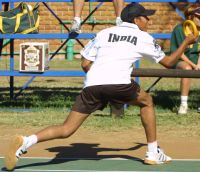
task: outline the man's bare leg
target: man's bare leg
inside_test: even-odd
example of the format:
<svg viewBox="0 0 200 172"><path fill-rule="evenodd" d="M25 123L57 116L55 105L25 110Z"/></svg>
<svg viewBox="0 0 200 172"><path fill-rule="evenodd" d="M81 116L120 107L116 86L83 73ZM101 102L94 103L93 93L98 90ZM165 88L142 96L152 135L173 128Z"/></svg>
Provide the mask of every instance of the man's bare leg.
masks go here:
<svg viewBox="0 0 200 172"><path fill-rule="evenodd" d="M171 161L172 160L171 157L168 156L164 154L164 153L158 146L156 135L156 120L153 102L152 98L149 94L142 90L140 90L138 94L138 96L134 102L131 102L132 105L137 105L140 107L140 111L141 119L143 126L145 130L147 141L147 150L146 155L144 161L145 164L149 164L150 165L166 163Z"/></svg>
<svg viewBox="0 0 200 172"><path fill-rule="evenodd" d="M155 142L156 140L156 120L154 108L152 97L147 93L141 89L136 100L134 102L130 102L132 103L130 104L137 105L140 107L140 111L141 119L143 126L145 130L147 141L148 143Z"/></svg>
<svg viewBox="0 0 200 172"><path fill-rule="evenodd" d="M70 136L78 129L88 116L88 114L83 114L78 112L72 111L71 111L69 115L65 121L62 125L52 126L46 128L40 131L35 134L37 136L38 140L38 142L41 142L50 140L55 139L59 139L66 138Z"/></svg>
<svg viewBox="0 0 200 172"><path fill-rule="evenodd" d="M28 137L18 136L15 137L12 141L9 148L8 152L5 157L5 165L8 170L12 170L14 169L21 154L23 154L28 148L37 143L46 141L54 139L61 139L66 138L72 135L81 125L89 115L80 113L79 112L71 111L64 123L60 125L52 126L46 128Z"/></svg>

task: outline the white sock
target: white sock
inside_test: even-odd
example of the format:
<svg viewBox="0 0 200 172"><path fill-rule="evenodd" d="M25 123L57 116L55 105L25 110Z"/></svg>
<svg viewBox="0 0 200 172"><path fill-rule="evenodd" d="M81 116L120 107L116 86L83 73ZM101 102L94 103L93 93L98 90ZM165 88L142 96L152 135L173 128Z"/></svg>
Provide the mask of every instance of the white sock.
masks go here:
<svg viewBox="0 0 200 172"><path fill-rule="evenodd" d="M119 16L115 18L121 20L121 17Z"/></svg>
<svg viewBox="0 0 200 172"><path fill-rule="evenodd" d="M148 143L147 149L148 147L148 152L155 152L156 153L157 152L157 148L158 146L157 141L153 141L155 142Z"/></svg>
<svg viewBox="0 0 200 172"><path fill-rule="evenodd" d="M27 149L33 145L37 143L38 139L36 135L32 135L24 138L27 139L26 149Z"/></svg>
<svg viewBox="0 0 200 172"><path fill-rule="evenodd" d="M187 100L188 102L188 96L181 96L181 105L186 106L188 105Z"/></svg>
<svg viewBox="0 0 200 172"><path fill-rule="evenodd" d="M80 25L81 21L81 18L79 17L74 17L74 21L75 19Z"/></svg>

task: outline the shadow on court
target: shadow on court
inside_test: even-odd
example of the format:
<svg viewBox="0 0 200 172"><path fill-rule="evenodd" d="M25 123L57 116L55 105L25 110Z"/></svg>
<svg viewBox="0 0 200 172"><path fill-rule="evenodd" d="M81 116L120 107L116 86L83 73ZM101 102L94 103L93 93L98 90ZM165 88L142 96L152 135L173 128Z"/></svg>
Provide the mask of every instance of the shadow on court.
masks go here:
<svg viewBox="0 0 200 172"><path fill-rule="evenodd" d="M46 162L41 162L31 163L24 165L20 165L15 168L16 169L18 169L30 167L46 166L56 164L69 163L73 161L82 160L90 160L97 161L108 158L122 158L140 162L142 163L144 162L140 159L139 158L126 155L118 154L113 155L115 154L103 155L97 155L101 152L121 151L125 151L134 150L140 149L141 147L146 146L146 144L140 143L135 143L137 144L136 146L125 149L119 148L105 148L99 147L99 144L97 143L93 144L83 143L75 143L68 146L53 147L46 149L50 152L52 152L57 153L55 157L52 159ZM6 169L2 167L2 171L6 171ZM41 160L44 161L44 160L45 159Z"/></svg>

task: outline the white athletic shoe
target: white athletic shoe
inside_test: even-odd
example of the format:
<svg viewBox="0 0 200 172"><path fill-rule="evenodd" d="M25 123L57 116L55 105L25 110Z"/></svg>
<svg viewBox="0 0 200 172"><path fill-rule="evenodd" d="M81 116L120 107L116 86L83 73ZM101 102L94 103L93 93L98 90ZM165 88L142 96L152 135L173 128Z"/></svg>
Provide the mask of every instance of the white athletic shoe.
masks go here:
<svg viewBox="0 0 200 172"><path fill-rule="evenodd" d="M186 105L180 105L180 107L178 113L178 114L182 115L187 114L188 106Z"/></svg>
<svg viewBox="0 0 200 172"><path fill-rule="evenodd" d="M81 22L76 21L78 20L73 20L72 25L70 31L72 33L79 33L77 34L81 33Z"/></svg>
<svg viewBox="0 0 200 172"><path fill-rule="evenodd" d="M12 140L8 151L5 157L5 165L8 170L12 170L14 169L16 165L18 160L22 154L26 153L27 147L27 141L26 137L20 136L15 136L13 140Z"/></svg>
<svg viewBox="0 0 200 172"><path fill-rule="evenodd" d="M200 113L200 107L198 107L197 112Z"/></svg>
<svg viewBox="0 0 200 172"><path fill-rule="evenodd" d="M116 26L120 26L121 25L123 21L121 20L122 19L117 17L115 22L116 24Z"/></svg>
<svg viewBox="0 0 200 172"><path fill-rule="evenodd" d="M146 155L144 161L145 164L152 165L167 163L173 160L172 159L172 158L168 156L165 154L164 154L163 150L161 150L158 146L157 153L151 152L146 152Z"/></svg>

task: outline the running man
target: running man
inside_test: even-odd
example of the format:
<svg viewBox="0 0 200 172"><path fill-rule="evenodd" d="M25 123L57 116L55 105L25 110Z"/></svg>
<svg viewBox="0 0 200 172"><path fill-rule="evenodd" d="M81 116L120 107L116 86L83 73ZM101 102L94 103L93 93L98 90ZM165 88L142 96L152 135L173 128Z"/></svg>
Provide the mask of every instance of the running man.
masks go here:
<svg viewBox="0 0 200 172"><path fill-rule="evenodd" d="M100 31L94 39L87 44L85 48L81 52L82 57L83 55L82 67L86 74L85 85L81 93L77 97L72 109L63 124L48 127L30 136L18 136L13 139L5 159L5 164L8 170L14 169L18 160L23 153L34 144L55 139L62 139L70 137L76 131L92 112L102 109L106 106L108 102L123 104L135 105L140 107L141 120L146 134L147 144L147 150L144 163L152 165L153 164L161 164L172 161L172 158L166 155L158 146L156 135L156 121L152 97L147 93L135 82L131 78L131 74L134 62L142 58L146 58L161 64L166 67L170 67L174 65L189 44L194 43L196 39L195 35L190 35L185 39L177 50L169 56L166 56L154 39L146 32L149 19L148 17L154 14L156 10L147 10L141 4L128 4L123 10L121 14L121 18L123 22L120 26L116 26Z"/></svg>

